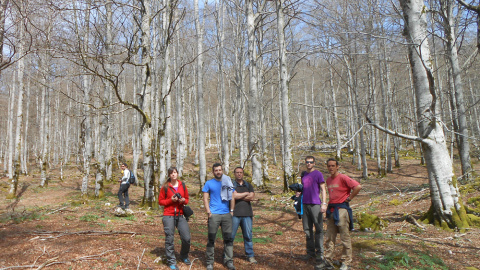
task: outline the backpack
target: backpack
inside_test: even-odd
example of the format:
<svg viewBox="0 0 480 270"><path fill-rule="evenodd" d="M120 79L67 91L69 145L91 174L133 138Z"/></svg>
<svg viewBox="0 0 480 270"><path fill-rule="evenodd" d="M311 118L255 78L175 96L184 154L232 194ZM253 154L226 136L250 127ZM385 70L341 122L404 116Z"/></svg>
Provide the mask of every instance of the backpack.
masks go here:
<svg viewBox="0 0 480 270"><path fill-rule="evenodd" d="M134 184L136 183L136 179L134 174L131 170L130 172L130 176L128 180L129 185L130 184Z"/></svg>

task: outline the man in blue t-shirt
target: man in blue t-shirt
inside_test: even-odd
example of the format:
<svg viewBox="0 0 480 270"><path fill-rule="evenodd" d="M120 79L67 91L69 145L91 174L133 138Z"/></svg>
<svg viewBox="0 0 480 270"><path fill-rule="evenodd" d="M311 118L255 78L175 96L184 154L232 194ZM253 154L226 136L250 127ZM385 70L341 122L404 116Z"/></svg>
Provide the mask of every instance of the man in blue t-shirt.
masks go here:
<svg viewBox="0 0 480 270"><path fill-rule="evenodd" d="M234 190L231 178L223 174L222 164L216 162L213 166L213 170L214 178L206 182L202 190L205 209L208 216L208 241L206 250L207 270L213 270L214 258L214 248L216 236L219 227L221 226L224 243L224 263L228 270L235 270L233 262L232 216L234 211L235 201L232 196Z"/></svg>
<svg viewBox="0 0 480 270"><path fill-rule="evenodd" d="M303 228L306 235L306 250L307 252L306 259L315 258L317 262L324 262L323 254L324 252L323 241L323 215L326 211L327 207L326 200L326 193L325 182L322 173L319 171L314 169L315 159L312 155L305 157L306 171L302 172L302 176L301 180L303 185ZM315 233L312 231L315 227Z"/></svg>

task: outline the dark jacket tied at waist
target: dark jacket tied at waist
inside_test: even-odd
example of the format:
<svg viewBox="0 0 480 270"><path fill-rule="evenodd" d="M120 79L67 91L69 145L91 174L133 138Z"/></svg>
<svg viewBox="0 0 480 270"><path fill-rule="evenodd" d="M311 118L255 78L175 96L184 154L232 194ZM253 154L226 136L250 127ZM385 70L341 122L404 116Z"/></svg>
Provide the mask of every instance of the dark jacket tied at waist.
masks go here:
<svg viewBox="0 0 480 270"><path fill-rule="evenodd" d="M339 217L339 210L340 208L345 209L347 210L349 217L350 222L349 225L349 230L352 231L354 227L353 220L353 212L351 208L350 209L349 204L348 202L344 202L340 204L328 204L327 210L326 213L327 218L330 218L331 215L333 215L332 217L335 222L335 225L337 225L337 227L340 220Z"/></svg>

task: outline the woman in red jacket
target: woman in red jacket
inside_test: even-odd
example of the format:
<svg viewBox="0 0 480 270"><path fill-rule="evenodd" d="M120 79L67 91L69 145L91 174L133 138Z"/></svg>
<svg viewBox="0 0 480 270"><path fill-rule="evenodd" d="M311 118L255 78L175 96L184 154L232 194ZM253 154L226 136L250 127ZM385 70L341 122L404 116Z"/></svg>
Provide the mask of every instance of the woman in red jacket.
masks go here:
<svg viewBox="0 0 480 270"><path fill-rule="evenodd" d="M165 234L165 250L167 259L170 269L179 269L176 264L176 260L174 250L174 237L175 227L178 229L182 244L180 254L181 261L190 266L191 263L188 257L190 249L190 241L191 237L188 223L183 214L183 206L189 203L189 197L187 189L184 183L177 179L178 175L178 170L174 167L170 167L168 170L168 178L160 191L159 198L159 204L164 206L163 223Z"/></svg>

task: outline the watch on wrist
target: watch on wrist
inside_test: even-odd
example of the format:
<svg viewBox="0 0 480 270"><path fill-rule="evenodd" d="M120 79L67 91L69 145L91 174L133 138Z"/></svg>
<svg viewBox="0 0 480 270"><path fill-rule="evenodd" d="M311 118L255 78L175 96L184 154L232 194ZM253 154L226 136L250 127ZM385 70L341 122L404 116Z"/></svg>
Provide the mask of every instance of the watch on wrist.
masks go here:
<svg viewBox="0 0 480 270"><path fill-rule="evenodd" d="M232 209L230 209L230 212L234 212L234 210Z"/></svg>

